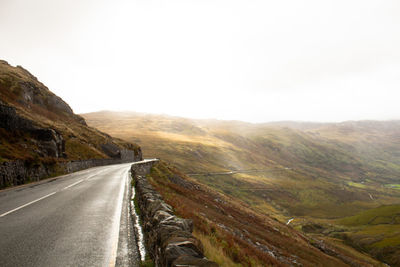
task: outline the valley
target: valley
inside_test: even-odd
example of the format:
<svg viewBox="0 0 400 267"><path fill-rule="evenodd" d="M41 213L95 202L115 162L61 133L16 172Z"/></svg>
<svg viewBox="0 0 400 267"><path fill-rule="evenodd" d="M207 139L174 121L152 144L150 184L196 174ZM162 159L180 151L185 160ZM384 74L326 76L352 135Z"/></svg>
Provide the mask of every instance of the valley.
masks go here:
<svg viewBox="0 0 400 267"><path fill-rule="evenodd" d="M136 113L98 112L82 115L90 125L110 134L128 141L137 143L142 147L145 157L157 157L168 162L201 183L215 190L240 201L259 214L268 215L286 224L291 218L290 226L308 235L338 246L351 246L362 252L366 252L384 262L395 265L399 263L400 235L397 206L400 202L400 192L398 188L400 173L400 121L369 121L334 123L329 124L285 122L261 124L254 124L236 121L193 120L162 115L153 115ZM365 213L383 210L385 215L375 218L349 223L354 217L365 217Z"/></svg>
<svg viewBox="0 0 400 267"><path fill-rule="evenodd" d="M400 267L400 1L345 1L252 1L240 0L96 1L0 0L0 28L2 32L0 69L0 267L94 266L131 267Z"/></svg>

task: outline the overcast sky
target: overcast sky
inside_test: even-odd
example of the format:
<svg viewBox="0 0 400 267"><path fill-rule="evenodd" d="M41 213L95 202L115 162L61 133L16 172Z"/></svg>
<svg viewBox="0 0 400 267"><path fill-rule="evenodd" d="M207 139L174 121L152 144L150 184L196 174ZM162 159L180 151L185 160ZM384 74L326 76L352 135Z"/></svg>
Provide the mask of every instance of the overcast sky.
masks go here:
<svg viewBox="0 0 400 267"><path fill-rule="evenodd" d="M105 110L127 110L152 113L161 113L198 118L234 119L256 122L284 120L329 121L372 119L400 119L400 0L291 1L247 0L79 0L0 0L0 57L13 65L21 65L29 70L54 92L68 102L77 113Z"/></svg>

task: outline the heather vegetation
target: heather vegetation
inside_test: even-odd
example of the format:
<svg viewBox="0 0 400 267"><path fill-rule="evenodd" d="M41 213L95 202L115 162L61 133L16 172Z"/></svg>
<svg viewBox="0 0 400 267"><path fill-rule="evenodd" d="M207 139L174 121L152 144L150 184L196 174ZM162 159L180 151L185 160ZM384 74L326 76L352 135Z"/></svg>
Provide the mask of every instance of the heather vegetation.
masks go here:
<svg viewBox="0 0 400 267"><path fill-rule="evenodd" d="M356 214L374 213L400 203L400 192L398 188L400 173L400 156L399 152L400 121L379 122L369 121L325 124L288 122L264 124L254 124L232 121L194 120L173 117L130 113L99 112L83 115L90 125L115 136L140 144L145 153L145 157L158 157L168 161L185 173L216 191L243 203L254 212L272 217L285 224L291 218L290 226L314 238L324 240L339 249L348 250L348 244L362 252L367 252L382 261L392 264L399 264L398 230L399 224L396 213L378 218L371 224L353 225L349 223Z"/></svg>

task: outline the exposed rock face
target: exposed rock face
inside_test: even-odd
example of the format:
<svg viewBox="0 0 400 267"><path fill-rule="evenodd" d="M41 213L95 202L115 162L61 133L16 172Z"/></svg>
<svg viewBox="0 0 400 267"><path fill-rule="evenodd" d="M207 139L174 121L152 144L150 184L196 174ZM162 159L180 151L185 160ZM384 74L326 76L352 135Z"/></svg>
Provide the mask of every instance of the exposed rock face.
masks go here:
<svg viewBox="0 0 400 267"><path fill-rule="evenodd" d="M21 91L21 95L19 101L28 106L29 108L31 104L36 104L40 106L46 107L50 109L62 111L67 113L71 115L74 115L72 110L70 106L59 97L53 94L42 84L39 85L44 88L39 88L39 86L34 83L39 83L36 77L32 75L29 71L18 65L17 68L21 69L24 73L31 77L34 82L25 81L23 82L19 82L18 84ZM47 90L47 94L48 95L44 96L42 90Z"/></svg>
<svg viewBox="0 0 400 267"><path fill-rule="evenodd" d="M193 225L192 221L180 218L174 215L172 207L165 203L160 194L155 191L149 183L145 176L150 170L152 166L155 162L149 162L133 164L131 170L134 178L137 200L138 205L141 211L141 216L143 220L143 226L146 238L146 243L149 253L157 266L167 267L174 266L197 266L212 267L219 266L215 263L204 258L202 244L192 235Z"/></svg>
<svg viewBox="0 0 400 267"><path fill-rule="evenodd" d="M0 101L0 128L3 128L9 132L23 131L25 133L29 133L34 140L37 144L39 149L37 152L39 156L44 157L51 157L60 158L65 157L65 142L61 134L60 134L53 129L48 129L42 128L35 126L33 122L22 117L17 114L15 108L4 104Z"/></svg>
<svg viewBox="0 0 400 267"><path fill-rule="evenodd" d="M312 245L328 255L338 258L350 266L355 267L360 266L360 264L353 259L349 257L338 252L330 246L327 244L326 244L321 240L317 242L314 242Z"/></svg>
<svg viewBox="0 0 400 267"><path fill-rule="evenodd" d="M17 115L15 108L4 104L1 100L0 103L0 127L11 131L20 130L29 130L34 129L32 122Z"/></svg>
<svg viewBox="0 0 400 267"><path fill-rule="evenodd" d="M102 144L101 147L104 153L110 157L113 158L119 158L121 157L121 153L120 148L116 145L112 143L108 143L106 144Z"/></svg>
<svg viewBox="0 0 400 267"><path fill-rule="evenodd" d="M110 157L113 158L118 158L118 159L136 161L141 160L142 158L141 150L140 150L136 153L132 150L126 149L122 149L115 144L111 143L106 143L108 144L102 144L101 147L104 153Z"/></svg>
<svg viewBox="0 0 400 267"><path fill-rule="evenodd" d="M69 173L92 167L138 161L142 159L141 151L139 148L136 152L126 149L121 149L115 145L109 146L114 149L114 154L110 152L111 159L93 159L77 161L72 161L56 162L55 159L66 158L65 149L65 141L61 134L55 130L50 128L41 128L37 126L33 122L18 115L14 107L9 106L0 101L0 127L11 133L17 135L21 133L29 134L31 141L35 143L37 147L36 153L39 157L48 158L52 158L55 160L47 163L36 161L29 161L17 160L0 163L0 188L18 185L33 181L38 181L45 178L59 174Z"/></svg>
<svg viewBox="0 0 400 267"><path fill-rule="evenodd" d="M133 159L130 161L137 161L142 160L142 156L141 151L140 149L135 155L135 152L133 150L125 149L121 149L120 152L120 158L123 160L128 160Z"/></svg>
<svg viewBox="0 0 400 267"><path fill-rule="evenodd" d="M40 149L39 152L40 156L45 157L53 157L57 158L66 157L65 152L65 142L61 134L57 133L55 130L51 129L36 129L32 131L32 133L36 140L38 140L38 145Z"/></svg>
<svg viewBox="0 0 400 267"><path fill-rule="evenodd" d="M67 115L67 117L75 119L79 123L87 126L85 120L80 116L76 115L68 104L52 92L32 74L21 66L13 67L9 65L6 61L0 59L0 87L3 92L0 91L0 95L4 101L8 102L11 99L20 105L29 110L36 112L38 107L46 111L44 114L46 117L46 112L56 114L62 114Z"/></svg>
<svg viewBox="0 0 400 267"><path fill-rule="evenodd" d="M6 61L0 60L0 184L0 188L22 184L26 182L35 181L49 177L96 166L137 161L143 158L139 147L121 140L117 140L106 134L87 126L84 118L73 113L69 105L51 91L27 70L20 66L14 67L9 65ZM67 153L70 160L66 161ZM80 159L72 162L71 159ZM98 144L105 143L103 147ZM97 159L108 157L107 159Z"/></svg>

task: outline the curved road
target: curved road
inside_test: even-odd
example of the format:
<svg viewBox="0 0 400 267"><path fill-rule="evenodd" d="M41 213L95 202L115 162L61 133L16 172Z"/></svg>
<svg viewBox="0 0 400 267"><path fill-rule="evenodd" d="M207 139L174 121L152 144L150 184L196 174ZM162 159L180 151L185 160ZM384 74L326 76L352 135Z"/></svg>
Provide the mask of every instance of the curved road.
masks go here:
<svg viewBox="0 0 400 267"><path fill-rule="evenodd" d="M0 266L7 266L137 266L138 253L137 246L128 241L134 239L129 213L129 177L128 173L131 163L125 164L97 167L27 185L0 191Z"/></svg>

